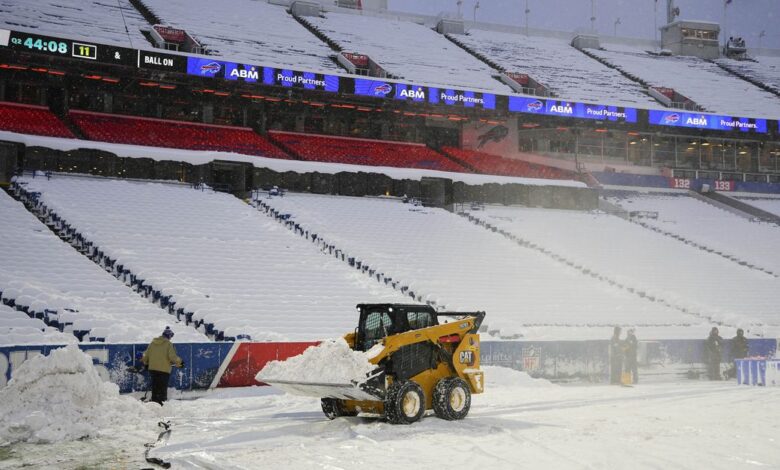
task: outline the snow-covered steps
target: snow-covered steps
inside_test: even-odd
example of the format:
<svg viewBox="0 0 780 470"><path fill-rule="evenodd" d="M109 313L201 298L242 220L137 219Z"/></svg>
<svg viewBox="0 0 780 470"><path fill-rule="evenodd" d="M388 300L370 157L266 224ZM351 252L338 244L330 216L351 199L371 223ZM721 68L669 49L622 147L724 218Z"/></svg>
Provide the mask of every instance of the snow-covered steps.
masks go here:
<svg viewBox="0 0 780 470"><path fill-rule="evenodd" d="M175 313L181 313L200 326L226 338L248 335L252 340L314 340L340 336L353 329L356 317L355 306L362 302L409 302L408 297L358 274L335 258L325 256L314 246L270 220L242 201L227 194L198 190L183 185L55 175L51 180L24 178L29 190L39 192L42 202L114 262L114 267L143 280L142 284L175 306Z"/></svg>
<svg viewBox="0 0 780 470"><path fill-rule="evenodd" d="M444 36L425 26L408 21L396 20L365 15L328 12L322 17L307 17L306 21L324 36L330 39L335 46L346 51L368 55L374 61L395 77L402 79L414 85L425 85L505 94L513 91L508 86L493 78L499 72L448 40Z"/></svg>
<svg viewBox="0 0 780 470"><path fill-rule="evenodd" d="M70 246L63 242L21 204L4 193L0 193L0 219L10 222L0 224L0 289L5 304L36 318L50 326L84 341L144 342L160 334L168 324L172 327L181 341L204 341L204 336L177 324L161 310L140 298Z"/></svg>
<svg viewBox="0 0 780 470"><path fill-rule="evenodd" d="M45 344L67 344L77 341L73 335L64 333L49 325L40 317L36 317L34 311L31 317L29 307L27 312L16 308L15 300L9 296L5 298L0 290L0 297L1 301L0 308L0 345Z"/></svg>
<svg viewBox="0 0 780 470"><path fill-rule="evenodd" d="M170 1L166 0L143 0L149 9L171 26L184 29L198 39L213 54L243 63L306 71L332 73L342 70L330 57L334 52L304 27L282 6L254 0L233 0L220 4L217 8L211 0Z"/></svg>
<svg viewBox="0 0 780 470"><path fill-rule="evenodd" d="M583 102L607 103L612 105L638 107L659 106L657 102L647 94L646 87L625 77L618 71L586 55L570 45L568 41L559 38L528 36L503 32L472 29L467 34L452 36L451 39L495 63L507 72L524 73L543 84L558 97Z"/></svg>
<svg viewBox="0 0 780 470"><path fill-rule="evenodd" d="M588 52L601 58L626 74L634 76L653 87L670 88L705 108L706 111L735 116L746 116L760 118L780 118L780 98L724 70L715 64L695 57L667 57L650 54L643 50L624 46L606 45L604 49L592 49ZM759 113L754 103L761 103Z"/></svg>
<svg viewBox="0 0 780 470"><path fill-rule="evenodd" d="M725 325L779 325L780 321L776 311L780 281L772 276L698 249L608 214L596 212L587 213L561 210L544 210L515 207L487 206L479 217L499 228L563 256L577 264L595 271L627 286L633 287L684 310ZM721 220L717 227L728 226L727 220Z"/></svg>
<svg viewBox="0 0 780 470"><path fill-rule="evenodd" d="M547 338L596 337L607 335L611 324L655 326L669 336L707 321L606 283L535 250L529 249L444 210L405 204L394 198L357 198L288 193L283 197L264 201L279 214L330 244L339 247L377 272L401 281L425 301L435 302L436 307L457 311L482 310L488 312L484 323L489 331L501 337Z"/></svg>
<svg viewBox="0 0 780 470"><path fill-rule="evenodd" d="M697 246L730 259L733 264L735 259L769 273L780 274L780 251L777 247L780 236L780 227L770 223L755 221L735 215L728 211L698 199L693 194L689 195L631 193L623 196L610 199L628 211L657 213L657 218L642 218L642 223L676 235L680 238L694 242Z"/></svg>

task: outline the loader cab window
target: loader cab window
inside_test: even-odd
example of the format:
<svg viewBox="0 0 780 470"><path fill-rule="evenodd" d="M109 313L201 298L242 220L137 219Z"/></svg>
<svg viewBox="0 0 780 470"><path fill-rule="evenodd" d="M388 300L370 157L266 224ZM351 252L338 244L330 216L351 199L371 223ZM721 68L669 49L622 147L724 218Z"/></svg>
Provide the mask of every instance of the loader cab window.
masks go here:
<svg viewBox="0 0 780 470"><path fill-rule="evenodd" d="M390 315L384 311L372 311L367 314L365 319L363 341L363 351L367 351L383 338L396 332Z"/></svg>
<svg viewBox="0 0 780 470"><path fill-rule="evenodd" d="M419 329L428 327L432 326L436 324L430 312L424 311L414 312L416 311L407 311L407 321L410 329Z"/></svg>

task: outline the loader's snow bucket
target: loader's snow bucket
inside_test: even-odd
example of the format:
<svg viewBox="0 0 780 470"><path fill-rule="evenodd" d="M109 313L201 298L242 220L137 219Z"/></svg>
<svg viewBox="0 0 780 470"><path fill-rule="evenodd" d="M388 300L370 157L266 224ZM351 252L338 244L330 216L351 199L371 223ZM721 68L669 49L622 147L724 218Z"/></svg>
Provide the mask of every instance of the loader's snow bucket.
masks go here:
<svg viewBox="0 0 780 470"><path fill-rule="evenodd" d="M332 383L321 383L294 381L264 379L264 382L291 394L319 398L333 398L345 400L370 401L382 400L382 396L379 391L363 384L353 383L338 384Z"/></svg>

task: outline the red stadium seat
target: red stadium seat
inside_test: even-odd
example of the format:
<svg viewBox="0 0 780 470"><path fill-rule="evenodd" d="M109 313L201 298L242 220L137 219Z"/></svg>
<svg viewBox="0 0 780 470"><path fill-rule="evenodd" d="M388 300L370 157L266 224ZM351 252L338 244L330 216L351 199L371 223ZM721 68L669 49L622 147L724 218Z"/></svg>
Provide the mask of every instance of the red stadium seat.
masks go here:
<svg viewBox="0 0 780 470"><path fill-rule="evenodd" d="M69 114L74 123L79 127L88 139L106 142L194 150L223 151L285 159L290 158L285 152L249 128L212 125L136 117L105 114L72 110Z"/></svg>
<svg viewBox="0 0 780 470"><path fill-rule="evenodd" d="M0 130L26 134L38 135L56 137L75 138L74 134L70 131L66 125L44 106L38 106L5 102L0 102Z"/></svg>
<svg viewBox="0 0 780 470"><path fill-rule="evenodd" d="M294 133L278 131L270 131L269 136L280 142L306 160L360 165L394 167L426 169L455 172L463 172L467 171L464 167L422 144L407 143L307 134Z"/></svg>
<svg viewBox="0 0 780 470"><path fill-rule="evenodd" d="M576 179L576 174L571 171L529 162L522 160L505 158L500 156L471 150L461 149L453 147L444 147L443 150L450 155L474 167L478 172L482 173L506 176L512 176L547 179L558 179L571 180Z"/></svg>

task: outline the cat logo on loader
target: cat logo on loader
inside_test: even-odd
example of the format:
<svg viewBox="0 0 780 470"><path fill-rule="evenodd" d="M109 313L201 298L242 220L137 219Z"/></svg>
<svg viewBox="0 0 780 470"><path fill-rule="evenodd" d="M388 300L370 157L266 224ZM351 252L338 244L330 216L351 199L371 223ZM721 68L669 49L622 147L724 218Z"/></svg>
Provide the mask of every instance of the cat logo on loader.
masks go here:
<svg viewBox="0 0 780 470"><path fill-rule="evenodd" d="M483 372L479 369L480 355L479 330L486 312L465 313L437 312L428 305L394 304L359 304L359 323L355 331L345 335L346 342L356 351L372 351L370 362L377 366L362 383L334 384L265 380L265 382L287 391L320 398L323 411L328 418L366 414L380 415L392 424L409 424L418 420L429 410L433 410L437 417L447 420L465 419L470 409L471 395L483 392L484 382ZM450 323L439 323L439 317L452 317L458 320Z"/></svg>

